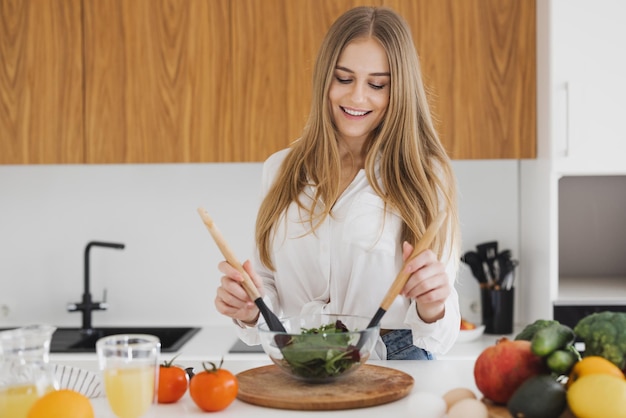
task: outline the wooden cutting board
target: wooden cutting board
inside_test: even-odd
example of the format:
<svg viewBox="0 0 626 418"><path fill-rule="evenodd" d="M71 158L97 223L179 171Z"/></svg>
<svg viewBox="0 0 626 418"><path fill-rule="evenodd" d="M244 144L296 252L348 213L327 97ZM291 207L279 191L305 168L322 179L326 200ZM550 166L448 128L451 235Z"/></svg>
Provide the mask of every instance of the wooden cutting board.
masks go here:
<svg viewBox="0 0 626 418"><path fill-rule="evenodd" d="M255 405L280 409L301 410L334 410L349 409L373 406L388 403L403 398L410 393L414 383L413 377L401 371L385 367L365 364L352 374L334 382L323 384L315 384L303 382L285 374L275 364L247 370L236 375L239 383L238 399Z"/></svg>
<svg viewBox="0 0 626 418"><path fill-rule="evenodd" d="M489 418L513 418L511 414L505 406L496 405L490 402L489 400L483 399L483 401L487 406L489 413ZM559 418L575 418L573 414L567 408L560 416Z"/></svg>
<svg viewBox="0 0 626 418"><path fill-rule="evenodd" d="M489 412L489 418L510 418L513 416L509 412L507 408L503 406L496 405L489 401L490 400L482 399L483 403L485 403Z"/></svg>

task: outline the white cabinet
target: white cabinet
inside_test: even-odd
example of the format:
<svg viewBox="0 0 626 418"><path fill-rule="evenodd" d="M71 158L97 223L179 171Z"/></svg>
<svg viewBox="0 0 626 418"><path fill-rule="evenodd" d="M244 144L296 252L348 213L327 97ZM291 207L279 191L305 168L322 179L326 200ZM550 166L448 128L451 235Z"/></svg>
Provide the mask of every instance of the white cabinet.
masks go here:
<svg viewBox="0 0 626 418"><path fill-rule="evenodd" d="M543 96L548 103L551 127L550 134L539 138L539 142L547 142L539 145L540 155L550 158L556 171L570 174L581 173L607 173L623 171L626 166L626 130L623 125L626 114L626 2L622 0L551 0L537 4L538 13L543 14L538 23L544 26L538 30L538 53L547 55L538 57L538 76L548 76L546 84L548 97Z"/></svg>
<svg viewBox="0 0 626 418"><path fill-rule="evenodd" d="M520 275L518 283L522 321L552 317L554 303L559 303L568 284L577 283L560 279L559 266L559 181L563 176L576 175L626 175L626 169L626 21L626 0L543 0L537 2L537 117L538 159L521 161L520 183L521 199L520 224ZM612 290L596 286L593 292L605 292L610 295Z"/></svg>

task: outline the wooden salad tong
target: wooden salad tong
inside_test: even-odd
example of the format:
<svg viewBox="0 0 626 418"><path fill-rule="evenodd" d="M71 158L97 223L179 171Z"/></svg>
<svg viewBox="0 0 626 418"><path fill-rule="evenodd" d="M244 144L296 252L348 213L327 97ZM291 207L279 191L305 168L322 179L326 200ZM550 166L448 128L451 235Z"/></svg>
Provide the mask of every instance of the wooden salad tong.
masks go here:
<svg viewBox="0 0 626 418"><path fill-rule="evenodd" d="M244 280L241 285L248 295L255 303L266 322L270 330L276 332L287 332L279 319L269 308L262 298L254 283L250 277L236 257L219 230L205 209L198 207L198 211L204 223L227 262L240 272Z"/></svg>

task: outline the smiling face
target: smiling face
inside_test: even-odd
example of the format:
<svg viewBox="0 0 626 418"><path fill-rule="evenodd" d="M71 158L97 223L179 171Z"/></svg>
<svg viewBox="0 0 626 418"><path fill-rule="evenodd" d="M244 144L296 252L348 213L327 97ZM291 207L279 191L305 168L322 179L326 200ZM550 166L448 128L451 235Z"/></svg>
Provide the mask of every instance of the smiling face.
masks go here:
<svg viewBox="0 0 626 418"><path fill-rule="evenodd" d="M381 122L385 114L389 102L390 92L390 71L386 52L377 40L368 37L354 40L345 47L338 59L328 94L333 120L341 139L352 144L357 143L364 144L372 132Z"/></svg>

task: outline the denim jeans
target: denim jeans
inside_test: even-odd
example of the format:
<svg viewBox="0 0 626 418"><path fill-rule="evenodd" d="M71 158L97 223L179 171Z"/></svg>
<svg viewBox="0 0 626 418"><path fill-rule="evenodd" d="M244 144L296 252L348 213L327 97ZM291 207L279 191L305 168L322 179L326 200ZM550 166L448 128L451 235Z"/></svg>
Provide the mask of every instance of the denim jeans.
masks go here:
<svg viewBox="0 0 626 418"><path fill-rule="evenodd" d="M382 336L382 339L387 349L387 360L433 360L435 357L428 351L413 345L412 334L411 330L405 329L401 329L399 330L393 330Z"/></svg>

